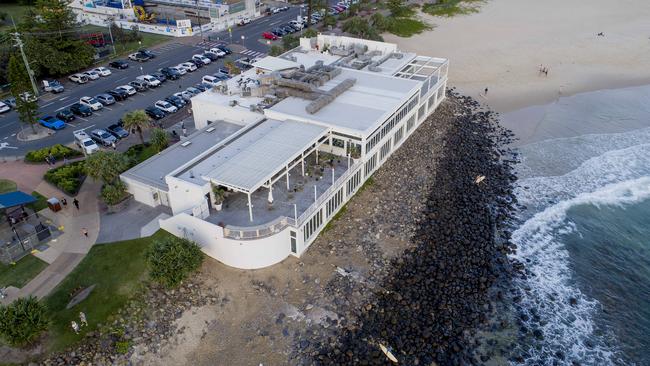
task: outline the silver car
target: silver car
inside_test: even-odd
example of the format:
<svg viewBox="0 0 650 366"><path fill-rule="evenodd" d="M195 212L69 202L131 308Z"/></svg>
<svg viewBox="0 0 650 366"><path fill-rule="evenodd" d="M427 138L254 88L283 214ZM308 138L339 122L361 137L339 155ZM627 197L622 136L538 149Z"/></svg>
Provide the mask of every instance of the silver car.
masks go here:
<svg viewBox="0 0 650 366"><path fill-rule="evenodd" d="M117 142L117 138L106 131L102 129L96 129L91 132L90 137L96 142L104 146L110 146Z"/></svg>

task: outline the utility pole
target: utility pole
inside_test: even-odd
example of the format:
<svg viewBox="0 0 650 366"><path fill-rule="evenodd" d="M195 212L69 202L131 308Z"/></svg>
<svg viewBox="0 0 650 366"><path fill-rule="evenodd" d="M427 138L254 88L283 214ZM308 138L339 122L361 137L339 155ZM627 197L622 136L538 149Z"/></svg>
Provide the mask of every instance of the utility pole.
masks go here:
<svg viewBox="0 0 650 366"><path fill-rule="evenodd" d="M198 1L200 0L195 0L197 15L197 22L198 20L200 30L201 40L203 40L203 36L202 27L199 10L199 8Z"/></svg>
<svg viewBox="0 0 650 366"><path fill-rule="evenodd" d="M34 91L34 96L38 96L39 94L34 77L34 74L29 65L28 60L23 48L23 44L19 34L15 23L12 16L12 21L14 28L16 32L11 34L14 36L14 41L16 42L16 46L19 47L24 63Z"/></svg>
<svg viewBox="0 0 650 366"><path fill-rule="evenodd" d="M111 47L112 45L114 55L116 55L116 49L114 44L114 40L112 34L112 25L114 20L111 16L111 18L107 19L108 25L109 34L111 42Z"/></svg>

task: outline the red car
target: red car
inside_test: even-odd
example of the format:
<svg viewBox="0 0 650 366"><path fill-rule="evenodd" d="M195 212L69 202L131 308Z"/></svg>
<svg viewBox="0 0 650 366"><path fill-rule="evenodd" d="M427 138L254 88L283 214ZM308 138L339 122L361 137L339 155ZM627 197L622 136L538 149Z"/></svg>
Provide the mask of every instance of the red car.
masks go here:
<svg viewBox="0 0 650 366"><path fill-rule="evenodd" d="M262 37L265 39L273 40L277 40L278 38L275 34L268 32L264 32L263 34L262 32Z"/></svg>

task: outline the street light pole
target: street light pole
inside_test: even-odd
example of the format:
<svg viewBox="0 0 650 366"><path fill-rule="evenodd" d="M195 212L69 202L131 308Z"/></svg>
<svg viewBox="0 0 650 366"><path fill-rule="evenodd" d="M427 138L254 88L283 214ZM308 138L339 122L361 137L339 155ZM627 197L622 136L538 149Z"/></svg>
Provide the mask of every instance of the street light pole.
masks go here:
<svg viewBox="0 0 650 366"><path fill-rule="evenodd" d="M15 37L16 46L19 47L24 63L27 72L30 79L35 96L39 95L38 89L34 78L34 74L30 67L28 60L23 48L23 44L17 29L16 25L12 17L11 17L13 25L14 25L15 33L13 33L14 39Z"/></svg>
<svg viewBox="0 0 650 366"><path fill-rule="evenodd" d="M195 0L196 9L197 13L197 20L199 24L200 33L201 37L201 40L203 40L202 24L201 25L200 12L198 2L200 0Z"/></svg>
<svg viewBox="0 0 650 366"><path fill-rule="evenodd" d="M114 44L114 40L112 34L112 30L113 18L109 18L108 20L107 18L109 34L111 41L111 47L112 45L114 55L116 55L116 49Z"/></svg>

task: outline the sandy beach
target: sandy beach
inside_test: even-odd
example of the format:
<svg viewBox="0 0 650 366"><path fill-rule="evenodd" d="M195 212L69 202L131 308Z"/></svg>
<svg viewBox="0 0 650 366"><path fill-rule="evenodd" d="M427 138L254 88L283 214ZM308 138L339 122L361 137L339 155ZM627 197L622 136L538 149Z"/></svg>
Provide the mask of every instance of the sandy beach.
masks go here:
<svg viewBox="0 0 650 366"><path fill-rule="evenodd" d="M611 89L650 83L650 13L650 3L643 0L606 1L558 0L541 1L527 0L489 0L480 7L480 13L450 18L432 17L424 14L423 18L436 28L411 38L402 38L388 34L384 35L385 41L397 43L402 49L428 55L450 58L449 86L455 86L463 93L477 98L499 112L508 112L529 106L549 103L561 96L602 89ZM548 77L539 75L540 63L549 69ZM489 90L486 98L479 95L487 86ZM603 31L604 37L596 36Z"/></svg>

